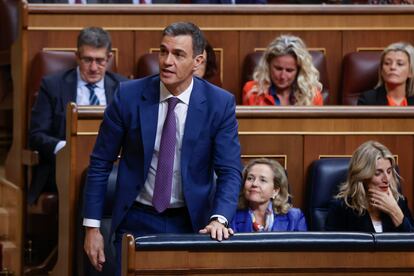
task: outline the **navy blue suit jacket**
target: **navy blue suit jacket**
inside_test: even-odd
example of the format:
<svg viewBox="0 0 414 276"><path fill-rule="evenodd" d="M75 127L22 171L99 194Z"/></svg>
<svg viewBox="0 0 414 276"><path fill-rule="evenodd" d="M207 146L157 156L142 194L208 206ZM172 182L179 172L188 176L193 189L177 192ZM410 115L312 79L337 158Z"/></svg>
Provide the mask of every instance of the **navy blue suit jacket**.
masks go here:
<svg viewBox="0 0 414 276"><path fill-rule="evenodd" d="M280 231L307 231L307 227L306 222L304 215L300 209L296 208L290 208L287 214L274 214L274 223L272 229L273 232ZM230 225L231 228L236 232L254 232L251 217L249 213L248 209L237 210L236 215Z"/></svg>
<svg viewBox="0 0 414 276"><path fill-rule="evenodd" d="M28 201L30 204L36 201L39 195L46 187L51 188L55 187L55 157L54 150L58 141L66 139L66 107L69 102L76 102L77 92L77 78L76 67L64 72L44 77L42 80L38 96L32 110L31 115L29 135L29 147L39 152L40 162L34 169L32 182L28 194ZM114 93L120 81L126 80L126 78L110 72L106 72L104 80L105 93L108 104L112 101Z"/></svg>
<svg viewBox="0 0 414 276"><path fill-rule="evenodd" d="M240 146L238 136L238 126L235 114L235 100L233 95L199 78L194 78L194 83L188 109L181 149L181 173L184 197L191 219L194 232L206 226L211 215L216 214L222 215L230 221L236 210L241 180ZM148 173L153 153L156 135L160 92L160 80L159 75L121 83L119 90L114 99L113 103L107 107L91 158L85 193L85 201L84 218L100 220L102 216L107 179L113 163L121 151L121 158L119 166L112 218L112 231L115 231L143 187ZM216 173L217 179L213 179Z"/></svg>

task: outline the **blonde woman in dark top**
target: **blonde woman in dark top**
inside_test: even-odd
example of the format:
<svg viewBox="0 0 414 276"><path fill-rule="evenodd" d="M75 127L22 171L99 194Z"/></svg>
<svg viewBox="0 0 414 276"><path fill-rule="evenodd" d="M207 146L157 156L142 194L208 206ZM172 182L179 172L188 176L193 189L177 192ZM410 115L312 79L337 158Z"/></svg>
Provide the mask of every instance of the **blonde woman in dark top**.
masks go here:
<svg viewBox="0 0 414 276"><path fill-rule="evenodd" d="M347 180L340 187L340 191L331 204L326 223L326 231L350 231L373 232L414 232L414 222L406 201L403 195L399 192L400 178L396 170L396 164L392 153L383 145L375 141L369 141L364 143L354 152L349 165Z"/></svg>
<svg viewBox="0 0 414 276"><path fill-rule="evenodd" d="M382 52L378 75L379 80L375 88L361 94L358 100L358 105L376 105L403 106L414 105L414 82L413 78L414 70L414 48L411 44L404 42L398 42L390 45Z"/></svg>

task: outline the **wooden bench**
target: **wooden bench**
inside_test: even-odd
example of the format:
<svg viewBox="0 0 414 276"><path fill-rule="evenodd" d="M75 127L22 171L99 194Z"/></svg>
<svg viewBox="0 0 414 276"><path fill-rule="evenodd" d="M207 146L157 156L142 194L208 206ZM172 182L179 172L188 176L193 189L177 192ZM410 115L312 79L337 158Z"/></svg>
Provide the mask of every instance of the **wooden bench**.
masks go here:
<svg viewBox="0 0 414 276"><path fill-rule="evenodd" d="M219 242L210 239L208 235L189 234L183 235L158 235L144 236L135 238L128 234L124 235L122 247L122 276L149 275L343 275L350 273L357 275L412 275L414 271L414 234L410 233L398 234L376 234L353 232L274 232L272 233L239 233L227 240Z"/></svg>
<svg viewBox="0 0 414 276"><path fill-rule="evenodd" d="M410 107L398 109L383 107L367 107L363 109L356 107L276 107L264 108L242 107L238 106L236 111L239 124L239 132L242 149L242 158L247 159L262 156L278 159L287 168L293 196L293 204L301 208L305 208L306 188L306 171L313 160L325 157L351 155L358 145L369 139L374 139L386 144L397 157L400 169L400 173L405 181L404 192L413 208L413 173L412 169L414 165L414 108ZM79 191L83 172L87 168L90 154L92 150L103 114L104 109L100 107L78 107L72 103L67 112L67 146L57 154L57 168L59 196L59 244L58 261L52 275L72 275L74 259L75 229L80 226L75 224L75 219L78 208Z"/></svg>

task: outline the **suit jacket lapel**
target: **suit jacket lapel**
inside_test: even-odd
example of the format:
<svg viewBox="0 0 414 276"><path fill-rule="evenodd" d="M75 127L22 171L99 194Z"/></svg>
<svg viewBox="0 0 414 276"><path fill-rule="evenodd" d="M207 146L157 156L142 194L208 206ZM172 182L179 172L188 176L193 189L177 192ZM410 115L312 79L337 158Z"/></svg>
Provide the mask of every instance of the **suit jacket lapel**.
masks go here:
<svg viewBox="0 0 414 276"><path fill-rule="evenodd" d="M109 75L108 77L108 73L106 73L104 79L104 86L106 99L107 105L112 102L114 92L117 86L117 84Z"/></svg>
<svg viewBox="0 0 414 276"><path fill-rule="evenodd" d="M201 129L205 126L201 123L205 121L205 116L207 116L207 106L203 104L206 100L204 95L205 91L201 86L201 81L197 80L197 78L194 78L194 83L193 88L190 99L186 120L183 139L182 141L181 164L181 168L183 169L187 168L188 163L193 150L196 143L200 134Z"/></svg>
<svg viewBox="0 0 414 276"><path fill-rule="evenodd" d="M73 102L76 103L77 91L77 76L76 69L73 69L67 72L69 73L65 75L64 80L65 83L61 86L62 93L62 103L63 105L65 111L66 107L69 102Z"/></svg>
<svg viewBox="0 0 414 276"><path fill-rule="evenodd" d="M159 77L154 77L156 78L151 78L140 88L144 90L142 94L142 98L140 102L139 110L139 114L141 130L141 134L144 151L144 179L146 179L148 170L150 165L154 148L157 128L158 112L159 107L160 89L160 81Z"/></svg>
<svg viewBox="0 0 414 276"><path fill-rule="evenodd" d="M387 99L385 87L381 86L383 87L380 87L378 92L377 95L376 103L379 105L388 105L388 101Z"/></svg>

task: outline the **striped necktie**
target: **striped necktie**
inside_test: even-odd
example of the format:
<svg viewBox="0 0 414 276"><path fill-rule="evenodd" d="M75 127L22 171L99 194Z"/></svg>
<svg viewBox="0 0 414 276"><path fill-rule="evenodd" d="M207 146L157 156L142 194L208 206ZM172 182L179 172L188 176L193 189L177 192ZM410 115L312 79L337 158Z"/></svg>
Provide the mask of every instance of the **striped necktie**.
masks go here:
<svg viewBox="0 0 414 276"><path fill-rule="evenodd" d="M89 83L85 86L89 89L90 93L89 99L90 105L98 105L100 104L99 100L96 95L95 92L95 88L98 86L95 84Z"/></svg>

